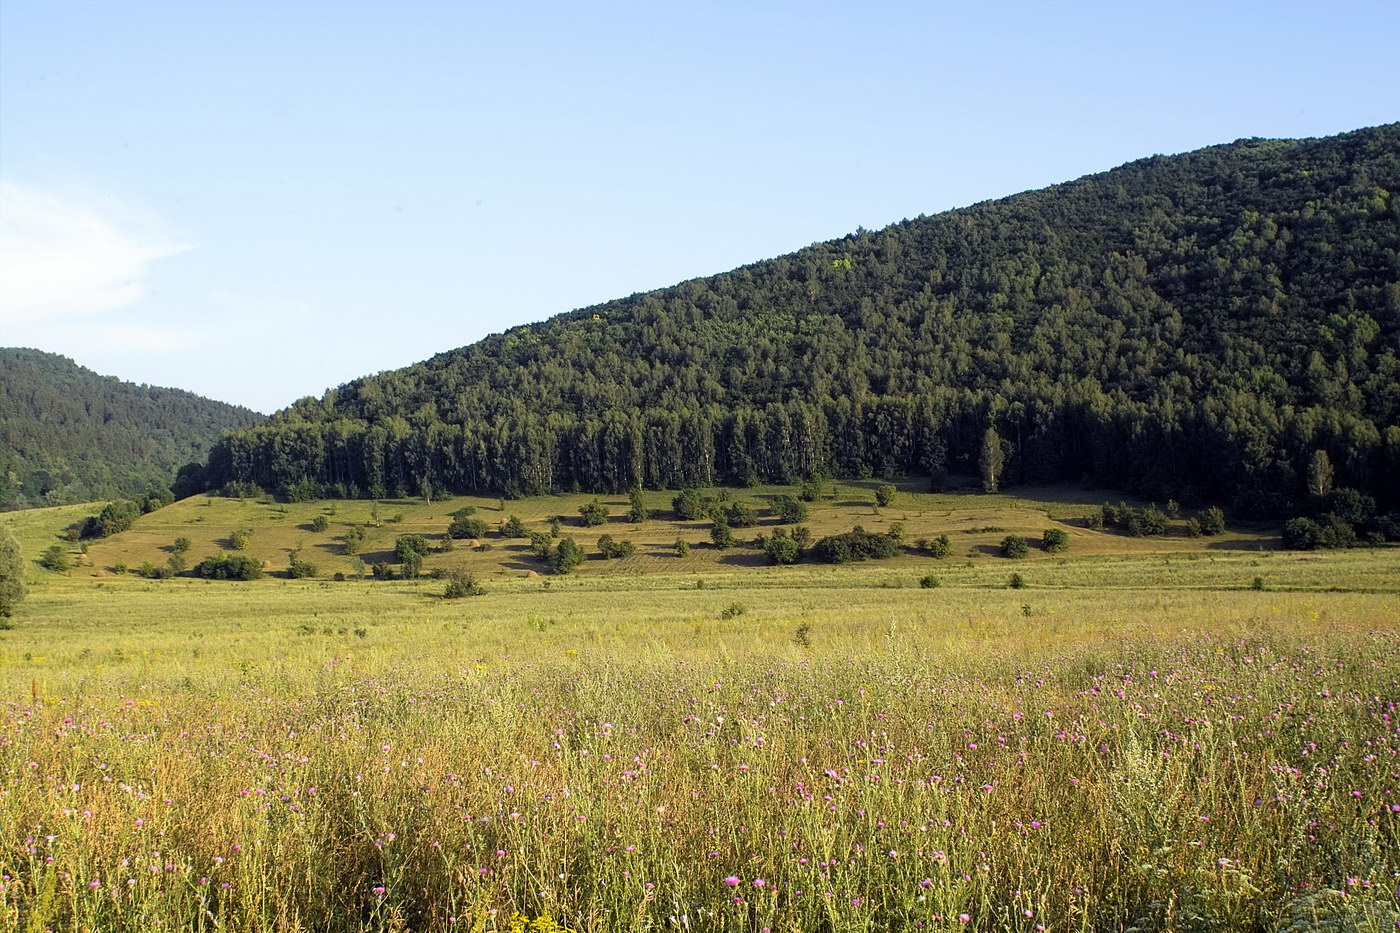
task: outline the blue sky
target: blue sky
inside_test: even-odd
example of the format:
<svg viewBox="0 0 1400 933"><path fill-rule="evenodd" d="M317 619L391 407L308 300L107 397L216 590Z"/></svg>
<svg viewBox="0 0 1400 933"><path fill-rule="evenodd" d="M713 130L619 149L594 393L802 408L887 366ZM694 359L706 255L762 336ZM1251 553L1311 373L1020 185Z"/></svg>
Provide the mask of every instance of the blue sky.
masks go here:
<svg viewBox="0 0 1400 933"><path fill-rule="evenodd" d="M367 373L400 367L521 323L792 251L817 241L1101 171L1145 155L1178 152L1248 136L1320 136L1400 119L1400 3L925 3L721 2L706 3L166 2L0 0L0 345L36 346L131 381L171 385L267 412Z"/></svg>

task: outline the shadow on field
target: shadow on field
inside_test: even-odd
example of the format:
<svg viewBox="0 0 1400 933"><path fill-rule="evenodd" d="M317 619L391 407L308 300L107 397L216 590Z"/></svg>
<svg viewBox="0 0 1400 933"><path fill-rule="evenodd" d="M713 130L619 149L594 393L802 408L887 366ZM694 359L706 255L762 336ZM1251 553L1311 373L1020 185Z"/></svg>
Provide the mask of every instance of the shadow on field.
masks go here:
<svg viewBox="0 0 1400 933"><path fill-rule="evenodd" d="M768 558L763 553L745 552L743 553L729 553L719 558L719 563L723 565L753 567L769 565Z"/></svg>
<svg viewBox="0 0 1400 933"><path fill-rule="evenodd" d="M1277 549L1281 541L1277 539L1262 540L1258 539L1227 539L1225 540L1212 541L1205 546L1209 550L1260 551L1271 551Z"/></svg>

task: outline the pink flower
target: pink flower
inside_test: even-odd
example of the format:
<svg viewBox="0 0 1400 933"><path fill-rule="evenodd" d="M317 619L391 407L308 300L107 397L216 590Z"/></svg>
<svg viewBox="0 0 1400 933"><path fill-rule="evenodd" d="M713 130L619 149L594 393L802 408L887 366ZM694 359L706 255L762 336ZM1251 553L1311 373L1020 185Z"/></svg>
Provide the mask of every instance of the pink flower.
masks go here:
<svg viewBox="0 0 1400 933"><path fill-rule="evenodd" d="M731 875L724 879L724 884L730 887L736 887L740 882L739 878Z"/></svg>

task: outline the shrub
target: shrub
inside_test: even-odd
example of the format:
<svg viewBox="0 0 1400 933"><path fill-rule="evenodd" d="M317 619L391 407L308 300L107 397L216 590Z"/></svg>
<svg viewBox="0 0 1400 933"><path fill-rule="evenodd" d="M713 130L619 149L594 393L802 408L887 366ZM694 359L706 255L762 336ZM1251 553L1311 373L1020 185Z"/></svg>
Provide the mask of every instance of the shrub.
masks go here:
<svg viewBox="0 0 1400 933"><path fill-rule="evenodd" d="M951 552L951 542L948 535L944 534L933 539L925 541L920 545L920 549L926 552L931 556L938 559L946 558Z"/></svg>
<svg viewBox="0 0 1400 933"><path fill-rule="evenodd" d="M1296 550L1313 550L1319 546L1322 535L1322 529L1316 521L1306 517L1295 517L1284 524L1282 537L1285 548Z"/></svg>
<svg viewBox="0 0 1400 933"><path fill-rule="evenodd" d="M730 527L753 527L757 525L759 520L756 510L749 503L737 502L731 505L725 514Z"/></svg>
<svg viewBox="0 0 1400 933"><path fill-rule="evenodd" d="M551 552L550 563L553 573L566 574L577 568L584 558L583 551L571 537L566 537L561 539Z"/></svg>
<svg viewBox="0 0 1400 933"><path fill-rule="evenodd" d="M737 544L731 528L725 519L721 518L715 521L710 532L711 540L716 548L725 549L733 547Z"/></svg>
<svg viewBox="0 0 1400 933"><path fill-rule="evenodd" d="M66 573L71 567L71 558L67 549L61 545L55 544L48 547L39 558L40 565L53 572L60 573Z"/></svg>
<svg viewBox="0 0 1400 933"><path fill-rule="evenodd" d="M1002 539L1000 547L1001 556L1009 558L1025 558L1029 553L1029 546L1025 538L1017 535L1008 535Z"/></svg>
<svg viewBox="0 0 1400 933"><path fill-rule="evenodd" d="M371 568L372 576L377 580L394 580L394 572L392 566L386 562L381 561L373 564Z"/></svg>
<svg viewBox="0 0 1400 933"><path fill-rule="evenodd" d="M578 509L584 527L595 527L604 524L610 515L610 510L596 498Z"/></svg>
<svg viewBox="0 0 1400 933"><path fill-rule="evenodd" d="M1213 536L1221 534L1225 531L1225 515L1219 507L1212 506L1198 517L1202 534L1206 536Z"/></svg>
<svg viewBox="0 0 1400 933"><path fill-rule="evenodd" d="M311 524L312 531L318 533L324 533L329 528L329 521L325 515L317 515L313 520Z"/></svg>
<svg viewBox="0 0 1400 933"><path fill-rule="evenodd" d="M809 506L804 502L791 496L785 495L776 498L773 502L773 512L784 524L795 524L807 520L810 511Z"/></svg>
<svg viewBox="0 0 1400 933"><path fill-rule="evenodd" d="M129 529L137 518L143 513L142 503L131 500L115 500L107 504L98 515L86 518L81 530L81 536L86 538L111 536Z"/></svg>
<svg viewBox="0 0 1400 933"><path fill-rule="evenodd" d="M475 518L464 509L453 514L447 532L448 536L455 539L479 539L485 537L488 530L488 525L483 519Z"/></svg>
<svg viewBox="0 0 1400 933"><path fill-rule="evenodd" d="M1016 589L1021 589L1026 587L1026 582L1023 576L1019 573L1013 573L1008 582L1009 588Z"/></svg>
<svg viewBox="0 0 1400 933"><path fill-rule="evenodd" d="M178 554L182 554L190 550L192 543L190 539L182 536L175 539L172 546L172 551Z"/></svg>
<svg viewBox="0 0 1400 933"><path fill-rule="evenodd" d="M674 545L677 556L683 558L688 556L690 551L690 547L689 543L682 539L678 538L675 542Z"/></svg>
<svg viewBox="0 0 1400 933"><path fill-rule="evenodd" d="M397 536L394 547L394 554L399 563L406 563L409 554L415 554L420 560L431 550L425 536L413 534Z"/></svg>
<svg viewBox="0 0 1400 933"><path fill-rule="evenodd" d="M195 566L194 573L201 578L220 580L256 580L262 576L261 564L253 558L243 554L220 554L205 559Z"/></svg>
<svg viewBox="0 0 1400 933"><path fill-rule="evenodd" d="M896 556L899 552L899 543L892 535L868 532L860 526L855 526L850 532L826 537L818 541L812 549L814 555L820 559L833 563L840 563L873 559L884 559Z"/></svg>
<svg viewBox="0 0 1400 933"><path fill-rule="evenodd" d="M1048 553L1060 553L1069 549L1069 539L1066 531L1058 528L1044 530L1042 537L1042 548Z"/></svg>
<svg viewBox="0 0 1400 933"><path fill-rule="evenodd" d="M1198 519L1193 517L1187 520L1185 524L1185 529L1186 535L1190 538L1199 538L1203 535L1200 523Z"/></svg>
<svg viewBox="0 0 1400 933"><path fill-rule="evenodd" d="M416 550L406 550L400 558L401 569L404 579L416 579L422 572L424 555Z"/></svg>
<svg viewBox="0 0 1400 933"><path fill-rule="evenodd" d="M632 541L614 539L611 534L604 534L597 539L597 546L602 556L606 559L620 559L634 556L636 548Z"/></svg>
<svg viewBox="0 0 1400 933"><path fill-rule="evenodd" d="M646 522L649 518L649 511L646 507L641 495L640 490L634 490L630 493L629 502L629 510L627 518L630 523L641 523Z"/></svg>
<svg viewBox="0 0 1400 933"><path fill-rule="evenodd" d="M800 555L800 550L796 542L781 529L777 529L774 534L766 539L763 545L763 549L770 562L776 565L784 565L796 563Z"/></svg>
<svg viewBox="0 0 1400 933"><path fill-rule="evenodd" d="M892 484L884 484L877 487L875 491L876 504L880 507L889 507L894 501L897 494L897 488Z"/></svg>
<svg viewBox="0 0 1400 933"><path fill-rule="evenodd" d="M814 476L803 481L800 486L798 496L802 500L808 502L813 502L820 498L824 489L825 483L822 478Z"/></svg>
<svg viewBox="0 0 1400 933"><path fill-rule="evenodd" d="M177 575L183 572L187 569L187 564L183 552L176 552L169 555L166 562L172 576Z"/></svg>
<svg viewBox="0 0 1400 933"><path fill-rule="evenodd" d="M941 581L934 574L929 574L922 577L919 582L920 587L927 589L940 587Z"/></svg>
<svg viewBox="0 0 1400 933"><path fill-rule="evenodd" d="M726 620L731 620L746 614L747 610L742 603L734 602L721 611L720 618Z"/></svg>
<svg viewBox="0 0 1400 933"><path fill-rule="evenodd" d="M529 536L530 546L530 551L533 556L544 559L548 558L553 546L552 540L550 536L542 532L530 532Z"/></svg>
<svg viewBox="0 0 1400 933"><path fill-rule="evenodd" d="M1104 526L1104 517L1102 512L1090 514L1084 518L1084 523L1085 527L1091 530L1102 530Z"/></svg>
<svg viewBox="0 0 1400 933"><path fill-rule="evenodd" d="M672 500L672 506L678 520L687 521L699 520L705 518L708 511L708 504L697 489L691 488L685 488L676 496Z"/></svg>
<svg viewBox="0 0 1400 933"><path fill-rule="evenodd" d="M527 537L527 533L521 520L516 515L510 515L506 522L502 526L500 532L501 536L507 538L523 538Z"/></svg>
<svg viewBox="0 0 1400 933"><path fill-rule="evenodd" d="M459 567L448 572L447 579L447 584L444 591L444 598L453 599L484 595L485 589L466 568Z"/></svg>
<svg viewBox="0 0 1400 933"><path fill-rule="evenodd" d="M312 578L317 575L318 568L314 563L301 559L299 551L293 550L290 555L289 566L290 576L295 579Z"/></svg>
<svg viewBox="0 0 1400 933"><path fill-rule="evenodd" d="M230 548L234 550L245 550L250 542L252 534L251 529L239 529L230 533L228 539Z"/></svg>

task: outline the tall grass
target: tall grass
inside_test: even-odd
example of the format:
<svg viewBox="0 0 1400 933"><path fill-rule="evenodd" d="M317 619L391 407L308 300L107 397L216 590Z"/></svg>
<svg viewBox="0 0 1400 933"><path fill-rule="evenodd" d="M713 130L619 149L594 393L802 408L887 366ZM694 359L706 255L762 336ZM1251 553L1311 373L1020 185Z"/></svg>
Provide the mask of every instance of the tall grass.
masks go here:
<svg viewBox="0 0 1400 933"><path fill-rule="evenodd" d="M524 582L457 605L411 585L90 585L38 590L21 626L0 638L0 684L7 702L0 727L0 925L21 930L488 931L555 924L577 930L1393 930L1400 845L1400 643L1391 596L1361 594L1023 591L792 587L700 591L573 581L550 588Z"/></svg>

